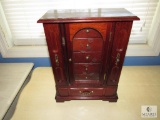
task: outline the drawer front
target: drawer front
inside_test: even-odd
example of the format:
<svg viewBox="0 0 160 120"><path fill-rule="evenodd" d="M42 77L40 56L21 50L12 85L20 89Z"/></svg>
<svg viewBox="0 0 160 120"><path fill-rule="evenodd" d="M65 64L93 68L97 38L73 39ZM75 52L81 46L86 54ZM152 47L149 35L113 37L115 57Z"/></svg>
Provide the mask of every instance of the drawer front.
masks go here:
<svg viewBox="0 0 160 120"><path fill-rule="evenodd" d="M109 86L105 88L100 87L98 88L92 88L94 87L88 88L73 88L75 87L69 88L57 88L57 91L60 96L65 96L63 97L68 96L76 96L85 97L89 96L87 97L92 96L113 96L117 94L117 86Z"/></svg>
<svg viewBox="0 0 160 120"><path fill-rule="evenodd" d="M102 88L71 88L70 91L70 95L73 96L80 96L84 97L91 96L103 96L103 93L104 89Z"/></svg>
<svg viewBox="0 0 160 120"><path fill-rule="evenodd" d="M75 80L99 80L99 73L88 73L84 72L83 74L75 74L74 76Z"/></svg>
<svg viewBox="0 0 160 120"><path fill-rule="evenodd" d="M82 37L80 38L84 37L83 38L88 36L90 37L91 35L92 39L94 37L100 37L104 39L106 39L107 28L109 29L112 25L111 21L110 23L104 23L100 22L102 23L98 22L100 23L73 23L72 25L72 23L68 25L69 32L70 36L70 40L72 40L74 36L75 37L77 38Z"/></svg>
<svg viewBox="0 0 160 120"><path fill-rule="evenodd" d="M76 38L101 38L102 37L100 33L98 32L97 31L97 30L90 28L84 28L78 31L78 33L73 37Z"/></svg>
<svg viewBox="0 0 160 120"><path fill-rule="evenodd" d="M73 52L73 62L76 63L100 63L101 61L101 57L102 55L101 54L103 53L99 52L89 52L85 53L79 52Z"/></svg>
<svg viewBox="0 0 160 120"><path fill-rule="evenodd" d="M73 51L102 51L103 46L103 42L102 38L88 38L90 39L83 38L79 39L75 38L73 41Z"/></svg>
<svg viewBox="0 0 160 120"><path fill-rule="evenodd" d="M96 71L96 73L100 72L100 64L96 63L92 64L82 63L78 64L80 63L77 63L73 65L74 69L74 73L77 74L81 74L85 72L88 73L95 73Z"/></svg>

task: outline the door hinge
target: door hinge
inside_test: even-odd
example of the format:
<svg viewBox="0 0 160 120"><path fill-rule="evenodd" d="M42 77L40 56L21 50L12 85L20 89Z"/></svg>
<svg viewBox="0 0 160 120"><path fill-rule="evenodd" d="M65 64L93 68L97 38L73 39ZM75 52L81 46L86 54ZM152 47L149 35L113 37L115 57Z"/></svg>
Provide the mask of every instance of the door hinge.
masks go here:
<svg viewBox="0 0 160 120"><path fill-rule="evenodd" d="M110 42L112 38L112 32L110 32L109 39Z"/></svg>
<svg viewBox="0 0 160 120"><path fill-rule="evenodd" d="M62 45L65 46L65 39L66 38L62 37Z"/></svg>
<svg viewBox="0 0 160 120"><path fill-rule="evenodd" d="M56 66L59 66L59 63L58 54L55 54L55 60Z"/></svg>
<svg viewBox="0 0 160 120"><path fill-rule="evenodd" d="M106 72L104 75L104 80L106 80Z"/></svg>
<svg viewBox="0 0 160 120"><path fill-rule="evenodd" d="M119 65L118 64L120 61L120 53L117 53L115 64L115 65Z"/></svg>

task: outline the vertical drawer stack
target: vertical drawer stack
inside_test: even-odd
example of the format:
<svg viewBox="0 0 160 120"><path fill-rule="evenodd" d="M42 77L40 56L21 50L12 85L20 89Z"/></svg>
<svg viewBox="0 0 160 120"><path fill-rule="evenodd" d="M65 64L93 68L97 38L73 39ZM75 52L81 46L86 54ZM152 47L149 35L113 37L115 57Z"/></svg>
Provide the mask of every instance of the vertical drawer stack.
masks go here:
<svg viewBox="0 0 160 120"><path fill-rule="evenodd" d="M99 80L100 71L101 67L102 57L103 39L100 33L96 30L92 28L84 28L82 29L81 29L74 35L73 40L73 65L74 79L77 80Z"/></svg>

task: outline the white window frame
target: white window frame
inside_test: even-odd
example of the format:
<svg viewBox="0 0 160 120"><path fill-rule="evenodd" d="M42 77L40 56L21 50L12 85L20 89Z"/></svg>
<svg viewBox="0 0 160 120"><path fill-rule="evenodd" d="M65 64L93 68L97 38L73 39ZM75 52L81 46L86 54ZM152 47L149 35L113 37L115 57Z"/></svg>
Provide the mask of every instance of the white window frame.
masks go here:
<svg viewBox="0 0 160 120"><path fill-rule="evenodd" d="M1 4L0 2L0 20L3 21L4 25L4 26L0 26L0 47L0 51L4 59L5 58L12 58L37 57L49 57L47 46L15 46L11 40L9 41L5 40L10 38L6 38L4 33L4 29L9 33L8 29L6 28L8 27L5 21L4 15ZM160 1L157 6L157 9L152 23L153 23L150 30L148 39L148 43L144 44L132 44L128 45L128 47L126 55L129 56L158 56L160 51L160 14ZM2 28L1 27L3 27L3 31L2 32Z"/></svg>

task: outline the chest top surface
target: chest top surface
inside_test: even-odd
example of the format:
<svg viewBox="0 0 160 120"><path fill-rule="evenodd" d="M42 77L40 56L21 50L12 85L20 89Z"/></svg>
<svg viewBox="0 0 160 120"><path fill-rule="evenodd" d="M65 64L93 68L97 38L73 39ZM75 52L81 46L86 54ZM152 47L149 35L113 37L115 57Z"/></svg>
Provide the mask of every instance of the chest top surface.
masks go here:
<svg viewBox="0 0 160 120"><path fill-rule="evenodd" d="M40 23L61 23L78 22L96 22L113 21L128 21L139 20L139 18L138 17L127 10L123 8L99 8L97 9L57 9L57 10L55 9L47 11L37 22Z"/></svg>

